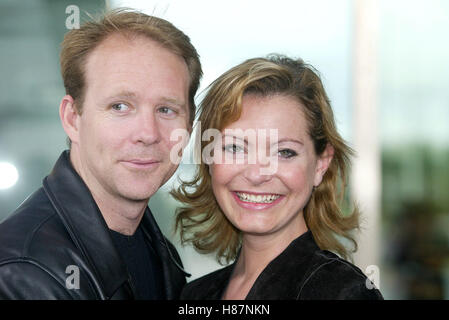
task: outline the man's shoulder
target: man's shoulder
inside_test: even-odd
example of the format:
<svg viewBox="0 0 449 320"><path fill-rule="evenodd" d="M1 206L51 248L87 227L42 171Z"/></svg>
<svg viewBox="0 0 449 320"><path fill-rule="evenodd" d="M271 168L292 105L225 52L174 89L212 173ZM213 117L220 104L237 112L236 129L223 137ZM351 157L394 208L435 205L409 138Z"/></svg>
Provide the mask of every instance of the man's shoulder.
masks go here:
<svg viewBox="0 0 449 320"><path fill-rule="evenodd" d="M15 262L26 263L29 261L39 261L45 264L46 261L53 262L56 256L60 259L64 259L64 254L66 247L73 247L73 244L61 220L52 206L43 189L41 187L29 197L8 217L0 224L0 266Z"/></svg>
<svg viewBox="0 0 449 320"><path fill-rule="evenodd" d="M54 209L44 191L41 187L29 197L8 217L0 225L0 299L72 299L81 294L80 290L67 291L66 280L69 275L65 273L66 267L72 264L77 255L77 251L61 220ZM80 275L81 279L85 279L84 275ZM84 294L88 290L82 290Z"/></svg>
<svg viewBox="0 0 449 320"><path fill-rule="evenodd" d="M5 252L14 248L19 249L22 255L24 248L42 227L54 217L55 213L49 201L44 192L43 188L40 188L26 199L16 210L0 223L0 259L4 258Z"/></svg>
<svg viewBox="0 0 449 320"><path fill-rule="evenodd" d="M8 216L2 221L1 220L0 227L6 223L16 223L17 220L30 219L36 221L43 218L44 216L48 216L49 213L54 213L51 203L48 198L42 186L30 195Z"/></svg>

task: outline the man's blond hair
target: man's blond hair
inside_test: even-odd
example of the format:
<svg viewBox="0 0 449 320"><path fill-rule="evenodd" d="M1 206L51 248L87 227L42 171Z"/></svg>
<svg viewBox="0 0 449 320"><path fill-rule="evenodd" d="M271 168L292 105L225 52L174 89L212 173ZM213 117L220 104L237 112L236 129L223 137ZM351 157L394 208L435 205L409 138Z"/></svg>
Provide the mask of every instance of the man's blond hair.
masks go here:
<svg viewBox="0 0 449 320"><path fill-rule="evenodd" d="M85 23L78 29L73 29L64 36L60 57L61 71L66 93L74 99L77 110L81 115L84 96L86 90L85 67L88 55L102 42L111 35L119 33L127 37L139 35L146 37L158 43L171 52L183 58L188 68L190 76L189 95L189 110L190 124L193 124L196 109L194 99L202 75L202 71L198 53L186 35L169 22L163 19L128 9L115 9L105 14L97 21L89 21Z"/></svg>

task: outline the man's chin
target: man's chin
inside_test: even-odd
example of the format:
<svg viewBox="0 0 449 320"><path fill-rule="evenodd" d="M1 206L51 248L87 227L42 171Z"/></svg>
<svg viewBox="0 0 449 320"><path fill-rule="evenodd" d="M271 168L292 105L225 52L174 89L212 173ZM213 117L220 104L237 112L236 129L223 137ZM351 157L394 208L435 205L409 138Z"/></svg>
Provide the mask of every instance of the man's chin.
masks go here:
<svg viewBox="0 0 449 320"><path fill-rule="evenodd" d="M167 175L161 175L159 171L156 173L149 174L129 175L121 175L115 179L116 189L124 197L130 200L135 201L148 201L151 196L155 194L158 190L168 179L166 179Z"/></svg>
<svg viewBox="0 0 449 320"><path fill-rule="evenodd" d="M153 194L157 192L158 188L155 186L139 188L136 188L136 186L133 186L122 192L121 193L122 197L125 198L130 201L137 202L147 202Z"/></svg>

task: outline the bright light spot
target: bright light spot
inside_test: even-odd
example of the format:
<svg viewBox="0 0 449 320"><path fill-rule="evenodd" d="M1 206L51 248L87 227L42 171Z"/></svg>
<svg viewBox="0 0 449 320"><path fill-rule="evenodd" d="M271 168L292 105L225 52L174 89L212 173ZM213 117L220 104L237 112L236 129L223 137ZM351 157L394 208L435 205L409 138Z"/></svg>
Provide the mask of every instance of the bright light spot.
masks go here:
<svg viewBox="0 0 449 320"><path fill-rule="evenodd" d="M18 179L18 172L15 166L9 163L5 162L0 162L0 189L7 189L15 185Z"/></svg>

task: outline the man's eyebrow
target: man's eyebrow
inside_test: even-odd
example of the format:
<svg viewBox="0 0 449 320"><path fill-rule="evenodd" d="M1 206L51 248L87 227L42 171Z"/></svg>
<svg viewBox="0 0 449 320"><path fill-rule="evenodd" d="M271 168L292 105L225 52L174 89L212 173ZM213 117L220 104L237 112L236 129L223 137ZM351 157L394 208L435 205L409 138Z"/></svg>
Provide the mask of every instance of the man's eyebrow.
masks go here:
<svg viewBox="0 0 449 320"><path fill-rule="evenodd" d="M175 98L165 97L164 96L161 100L164 102L173 104L183 108L186 108L186 103Z"/></svg>
<svg viewBox="0 0 449 320"><path fill-rule="evenodd" d="M106 99L121 98L136 98L137 94L134 92L126 90L122 91L118 91L120 92L112 94ZM163 97L159 100L163 102L174 104L180 107L186 107L186 103L183 101L179 100L175 98L167 97Z"/></svg>
<svg viewBox="0 0 449 320"><path fill-rule="evenodd" d="M107 97L109 98L106 99L119 98L134 98L138 95L137 94L131 91L122 91L113 94Z"/></svg>

